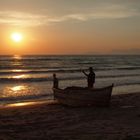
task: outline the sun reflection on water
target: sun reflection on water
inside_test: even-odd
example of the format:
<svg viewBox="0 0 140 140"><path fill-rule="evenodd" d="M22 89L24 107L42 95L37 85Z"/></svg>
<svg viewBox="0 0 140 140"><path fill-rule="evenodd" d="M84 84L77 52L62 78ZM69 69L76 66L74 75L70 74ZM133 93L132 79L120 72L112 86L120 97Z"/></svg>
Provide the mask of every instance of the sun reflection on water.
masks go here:
<svg viewBox="0 0 140 140"><path fill-rule="evenodd" d="M18 55L14 55L13 58L17 60L22 59L22 56Z"/></svg>
<svg viewBox="0 0 140 140"><path fill-rule="evenodd" d="M12 97L25 96L30 92L30 90L29 86L23 84L22 86L22 84L20 85L10 86L10 85L4 89L3 94L2 96L5 97Z"/></svg>
<svg viewBox="0 0 140 140"><path fill-rule="evenodd" d="M36 87L26 84L15 84L17 85L12 86L14 85L9 85L3 89L2 94L1 92L1 97L9 97L7 98L15 97L13 98L18 97L20 97L21 100L23 96L23 98L28 98L29 95L30 97L33 96L40 95L41 91L40 93L40 89L39 91Z"/></svg>
<svg viewBox="0 0 140 140"><path fill-rule="evenodd" d="M24 70L18 69L14 69L16 70L12 70L12 72L22 72Z"/></svg>
<svg viewBox="0 0 140 140"><path fill-rule="evenodd" d="M11 90L15 92L18 91L26 89L25 88L25 86L14 86L16 87L12 87Z"/></svg>
<svg viewBox="0 0 140 140"><path fill-rule="evenodd" d="M13 76L13 78L18 79L27 77L24 75L16 75L18 76Z"/></svg>

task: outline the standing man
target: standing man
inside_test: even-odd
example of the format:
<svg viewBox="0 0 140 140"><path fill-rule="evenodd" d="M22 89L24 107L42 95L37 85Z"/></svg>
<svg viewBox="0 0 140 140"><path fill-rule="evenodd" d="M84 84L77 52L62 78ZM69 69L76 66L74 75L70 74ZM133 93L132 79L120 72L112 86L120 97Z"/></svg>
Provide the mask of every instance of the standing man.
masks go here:
<svg viewBox="0 0 140 140"><path fill-rule="evenodd" d="M95 79L95 74L92 67L89 67L89 74L88 74L83 70L82 72L87 76L88 88L91 89L94 87Z"/></svg>
<svg viewBox="0 0 140 140"><path fill-rule="evenodd" d="M55 73L53 75L53 88L58 88L58 80Z"/></svg>

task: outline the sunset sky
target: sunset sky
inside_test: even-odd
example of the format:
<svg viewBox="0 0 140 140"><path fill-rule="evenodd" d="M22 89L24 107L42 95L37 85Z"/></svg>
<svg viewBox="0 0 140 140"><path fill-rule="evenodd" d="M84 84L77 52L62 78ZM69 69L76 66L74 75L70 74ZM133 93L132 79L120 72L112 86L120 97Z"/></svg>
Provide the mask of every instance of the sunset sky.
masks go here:
<svg viewBox="0 0 140 140"><path fill-rule="evenodd" d="M140 54L140 0L1 0L0 3L0 55L11 54L125 54ZM19 33L22 35L22 39L18 41L14 40L11 36L15 33Z"/></svg>

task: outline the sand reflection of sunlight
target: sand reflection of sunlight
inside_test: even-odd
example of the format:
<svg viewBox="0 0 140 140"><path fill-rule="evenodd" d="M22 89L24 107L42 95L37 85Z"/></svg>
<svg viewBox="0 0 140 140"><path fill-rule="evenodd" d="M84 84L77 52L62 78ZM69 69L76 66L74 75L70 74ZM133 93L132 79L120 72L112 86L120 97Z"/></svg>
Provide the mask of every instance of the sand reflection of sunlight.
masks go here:
<svg viewBox="0 0 140 140"><path fill-rule="evenodd" d="M24 102L20 103L17 103L8 105L6 106L13 107L17 107L24 106L33 105L37 103L35 102Z"/></svg>
<svg viewBox="0 0 140 140"><path fill-rule="evenodd" d="M7 107L20 107L25 106L35 105L39 104L37 105L47 103L46 101L30 101L32 102L27 102L15 103L7 105ZM52 103L51 101L50 104Z"/></svg>

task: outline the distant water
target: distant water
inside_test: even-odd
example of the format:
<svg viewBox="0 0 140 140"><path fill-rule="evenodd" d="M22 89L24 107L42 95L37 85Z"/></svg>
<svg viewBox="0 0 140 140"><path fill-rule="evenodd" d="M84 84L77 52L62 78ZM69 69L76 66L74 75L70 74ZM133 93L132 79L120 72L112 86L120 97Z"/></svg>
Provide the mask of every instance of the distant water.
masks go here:
<svg viewBox="0 0 140 140"><path fill-rule="evenodd" d="M94 68L96 75L96 87L102 87L114 83L115 87L112 94L119 94L132 92L136 92L140 91L140 55L86 55L63 56L57 55L58 56L49 55L51 56L43 55L31 55L29 56L0 56L0 103L4 103L19 102L25 100L30 100L46 98L49 99L53 98L52 93L52 73L56 73L60 81L60 87L64 88L68 86L86 86L86 78L80 70L87 70L89 66Z"/></svg>

